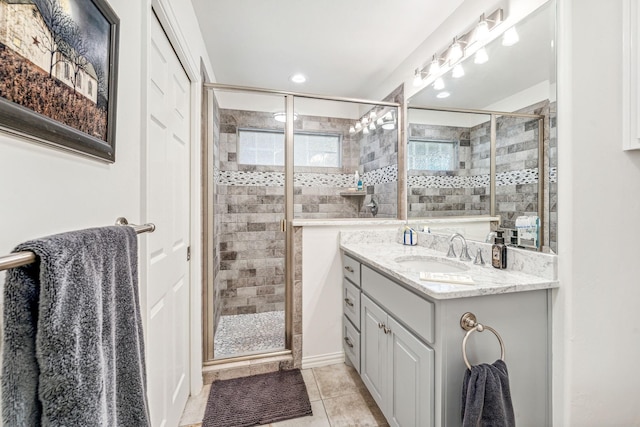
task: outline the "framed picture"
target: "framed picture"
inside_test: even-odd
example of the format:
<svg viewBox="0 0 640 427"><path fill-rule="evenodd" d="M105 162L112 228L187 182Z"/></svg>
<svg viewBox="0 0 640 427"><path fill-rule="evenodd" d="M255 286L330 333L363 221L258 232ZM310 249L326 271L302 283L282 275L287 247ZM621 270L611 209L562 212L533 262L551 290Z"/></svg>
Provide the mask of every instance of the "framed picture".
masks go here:
<svg viewBox="0 0 640 427"><path fill-rule="evenodd" d="M0 129L33 140L110 162L115 162L115 122L119 20L105 0L1 0L0 5Z"/></svg>

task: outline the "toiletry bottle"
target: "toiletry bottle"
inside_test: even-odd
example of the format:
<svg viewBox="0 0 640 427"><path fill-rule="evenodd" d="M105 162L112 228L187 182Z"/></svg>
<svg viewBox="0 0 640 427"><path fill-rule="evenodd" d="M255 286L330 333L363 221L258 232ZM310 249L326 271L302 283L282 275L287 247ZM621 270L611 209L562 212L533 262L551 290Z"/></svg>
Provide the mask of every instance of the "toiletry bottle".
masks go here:
<svg viewBox="0 0 640 427"><path fill-rule="evenodd" d="M505 269L507 265L507 248L504 243L503 232L501 231L497 231L497 235L492 246L492 267L500 269Z"/></svg>
<svg viewBox="0 0 640 427"><path fill-rule="evenodd" d="M357 182L357 189L358 191L362 191L363 189L363 184L362 180L358 175Z"/></svg>

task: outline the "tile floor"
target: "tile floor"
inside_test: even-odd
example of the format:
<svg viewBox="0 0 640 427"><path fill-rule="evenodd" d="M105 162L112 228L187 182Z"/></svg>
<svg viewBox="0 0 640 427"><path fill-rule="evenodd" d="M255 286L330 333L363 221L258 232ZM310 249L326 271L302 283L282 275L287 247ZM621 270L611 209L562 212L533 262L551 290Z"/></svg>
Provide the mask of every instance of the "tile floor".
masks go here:
<svg viewBox="0 0 640 427"><path fill-rule="evenodd" d="M269 312L234 315L225 315L220 317L220 321L214 339L214 359L220 359L250 354L281 350L285 348L284 317L284 311Z"/></svg>
<svg viewBox="0 0 640 427"><path fill-rule="evenodd" d="M311 403L313 415L271 424L270 427L367 427L388 426L387 422L355 370L344 364L335 364L322 367L302 370L303 375ZM210 385L206 385L198 396L190 398L179 426L199 427L203 418Z"/></svg>

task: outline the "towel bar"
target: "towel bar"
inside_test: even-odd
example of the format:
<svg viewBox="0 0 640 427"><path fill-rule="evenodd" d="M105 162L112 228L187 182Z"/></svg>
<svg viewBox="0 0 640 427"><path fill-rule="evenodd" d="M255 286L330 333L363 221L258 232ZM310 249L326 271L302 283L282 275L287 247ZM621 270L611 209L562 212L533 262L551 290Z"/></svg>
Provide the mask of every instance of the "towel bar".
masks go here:
<svg viewBox="0 0 640 427"><path fill-rule="evenodd" d="M495 335L499 342L501 350L501 355L500 359L504 362L505 354L505 347L502 338L496 330L488 326L478 323L476 317L473 313L467 312L460 318L460 326L467 331L462 343L462 351L465 364L471 371L471 367L466 354L466 342L469 336L475 331L481 332L485 330L485 329L491 331Z"/></svg>
<svg viewBox="0 0 640 427"><path fill-rule="evenodd" d="M33 263L36 259L35 253L28 251L23 251L0 257L0 271L1 271ZM135 232L138 234L155 231L155 226L153 223L149 223L141 225L137 225L129 224L125 217L119 217L116 221L116 225L129 225L134 228Z"/></svg>

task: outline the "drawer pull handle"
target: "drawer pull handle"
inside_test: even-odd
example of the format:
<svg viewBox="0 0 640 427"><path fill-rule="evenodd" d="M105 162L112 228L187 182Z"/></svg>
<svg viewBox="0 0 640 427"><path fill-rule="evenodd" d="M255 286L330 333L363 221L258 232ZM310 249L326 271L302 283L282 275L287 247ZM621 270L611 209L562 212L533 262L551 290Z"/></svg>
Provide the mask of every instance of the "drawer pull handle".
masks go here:
<svg viewBox="0 0 640 427"><path fill-rule="evenodd" d="M345 337L344 340L349 347L352 348L354 347L353 343L350 341L349 337Z"/></svg>
<svg viewBox="0 0 640 427"><path fill-rule="evenodd" d="M391 329L386 327L385 325L384 329L384 333L387 334L391 333Z"/></svg>
<svg viewBox="0 0 640 427"><path fill-rule="evenodd" d="M354 273L354 269L350 266L346 266L344 267L346 271L350 273Z"/></svg>
<svg viewBox="0 0 640 427"><path fill-rule="evenodd" d="M384 324L384 323L379 322L378 325L379 329L387 328L386 327Z"/></svg>
<svg viewBox="0 0 640 427"><path fill-rule="evenodd" d="M352 302L351 301L349 298L345 298L344 300L347 305L351 307L354 307L354 303Z"/></svg>

